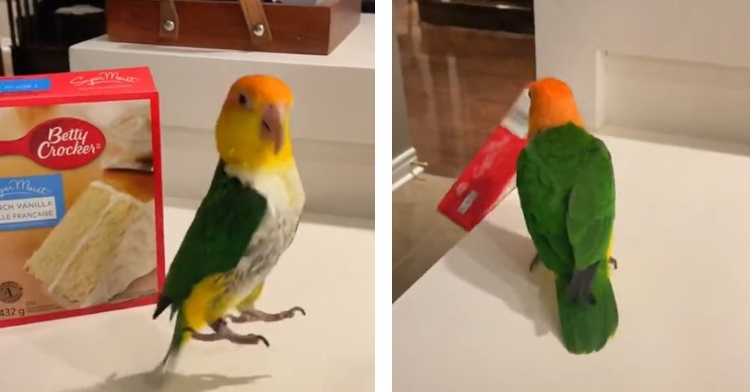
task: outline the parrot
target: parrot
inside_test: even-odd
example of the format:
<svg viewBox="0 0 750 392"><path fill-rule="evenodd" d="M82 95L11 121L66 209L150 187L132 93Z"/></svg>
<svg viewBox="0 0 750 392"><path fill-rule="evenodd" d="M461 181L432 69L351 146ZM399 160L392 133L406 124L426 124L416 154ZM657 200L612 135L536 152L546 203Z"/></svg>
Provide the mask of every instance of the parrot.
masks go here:
<svg viewBox="0 0 750 392"><path fill-rule="evenodd" d="M610 267L617 269L617 261L612 255L613 232L616 190L611 154L603 141L587 132L570 87L558 78L546 77L533 82L529 86L530 105L527 144L517 158L516 186L526 227L537 251L529 268L532 272L535 265L540 262L554 274L562 342L568 352L575 355L589 354L600 351L618 329L619 317L614 291L610 278Z"/></svg>
<svg viewBox="0 0 750 392"><path fill-rule="evenodd" d="M209 186L170 266L157 300L153 320L170 307L170 321L176 318L172 336L167 353L157 369L162 371L172 367L181 348L189 341L227 341L241 345L270 345L265 337L254 334L240 335L229 328L230 323L271 322L292 318L296 314L306 315L302 307L296 306L278 313L267 313L255 308L255 302L260 297L267 277L295 238L305 201L305 194L292 149L289 117L293 102L292 90L283 80L269 75L247 75L236 79L229 89L215 124L215 142L219 157ZM209 327L211 332L200 332Z"/></svg>

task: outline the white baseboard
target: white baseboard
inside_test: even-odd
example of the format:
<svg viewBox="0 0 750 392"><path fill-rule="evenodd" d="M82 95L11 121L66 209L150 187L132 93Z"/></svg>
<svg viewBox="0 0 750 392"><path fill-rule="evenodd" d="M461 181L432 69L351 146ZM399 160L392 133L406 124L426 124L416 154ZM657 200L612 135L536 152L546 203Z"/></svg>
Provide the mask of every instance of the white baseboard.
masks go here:
<svg viewBox="0 0 750 392"><path fill-rule="evenodd" d="M393 159L392 164L392 192L394 191L424 171L423 167L413 164L417 159L416 150L412 147Z"/></svg>

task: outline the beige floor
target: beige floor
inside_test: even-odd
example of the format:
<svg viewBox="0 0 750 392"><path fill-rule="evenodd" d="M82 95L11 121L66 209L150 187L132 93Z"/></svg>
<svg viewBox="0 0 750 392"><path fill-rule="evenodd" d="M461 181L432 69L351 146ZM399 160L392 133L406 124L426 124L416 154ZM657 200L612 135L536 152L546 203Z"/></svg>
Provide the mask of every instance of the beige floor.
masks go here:
<svg viewBox="0 0 750 392"><path fill-rule="evenodd" d="M437 204L452 184L452 179L428 174L424 174L401 187L393 194L392 205L392 228L393 234L392 263L393 273L392 301L395 302L406 290L463 237L464 231L437 212Z"/></svg>

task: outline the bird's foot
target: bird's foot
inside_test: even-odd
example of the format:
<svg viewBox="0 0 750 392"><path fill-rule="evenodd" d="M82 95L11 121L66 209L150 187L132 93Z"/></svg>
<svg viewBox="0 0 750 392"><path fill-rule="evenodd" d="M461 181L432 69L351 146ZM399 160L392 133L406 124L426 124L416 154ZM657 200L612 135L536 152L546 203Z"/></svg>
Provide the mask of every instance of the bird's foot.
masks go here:
<svg viewBox="0 0 750 392"><path fill-rule="evenodd" d="M611 264L614 269L616 269L618 268L618 264L617 260L613 257L610 257L609 259L609 263Z"/></svg>
<svg viewBox="0 0 750 392"><path fill-rule="evenodd" d="M214 332L215 333L201 333L190 328L187 328L186 331L191 333L193 339L206 342L224 340L237 344L246 345L256 345L262 342L266 347L270 346L268 341L264 336L253 334L242 335L234 332L228 327L226 322L224 319L220 319L210 325Z"/></svg>
<svg viewBox="0 0 750 392"><path fill-rule="evenodd" d="M276 322L294 317L297 312L303 315L307 315L304 309L298 306L296 306L287 310L276 313L267 313L256 309L246 310L242 311L239 316L229 316L229 320L235 323L244 323L260 321L265 322Z"/></svg>
<svg viewBox="0 0 750 392"><path fill-rule="evenodd" d="M540 254L536 253L530 264L529 269L530 272L532 272L536 265L540 262L539 255Z"/></svg>

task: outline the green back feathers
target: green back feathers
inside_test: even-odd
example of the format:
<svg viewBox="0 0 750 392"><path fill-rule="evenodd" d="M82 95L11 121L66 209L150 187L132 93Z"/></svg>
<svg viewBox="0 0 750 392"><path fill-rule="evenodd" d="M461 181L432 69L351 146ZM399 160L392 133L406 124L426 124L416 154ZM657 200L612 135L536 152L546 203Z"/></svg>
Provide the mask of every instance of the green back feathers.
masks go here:
<svg viewBox="0 0 750 392"><path fill-rule="evenodd" d="M236 267L243 255L252 236L259 226L267 207L267 200L252 188L242 185L239 180L228 176L224 169L224 163L220 160L216 167L213 179L209 189L197 211L195 216L170 267L153 318L157 317L171 304L173 313L179 308L189 295L194 285L209 275L225 272Z"/></svg>
<svg viewBox="0 0 750 392"><path fill-rule="evenodd" d="M614 217L614 179L609 152L603 142L573 124L568 124L542 132L533 138L519 156L517 172L517 186L528 230L539 251L540 258L551 270L561 275L570 275L575 268L584 269L597 261L606 251Z"/></svg>
<svg viewBox="0 0 750 392"><path fill-rule="evenodd" d="M519 156L517 168L517 187L526 224L542 263L557 275L557 293L563 339L567 349L574 353L587 353L600 350L616 329L619 321L614 293L606 271L609 267L607 251L610 243L615 213L615 182L610 153L603 142L572 123L543 131L533 137Z"/></svg>

